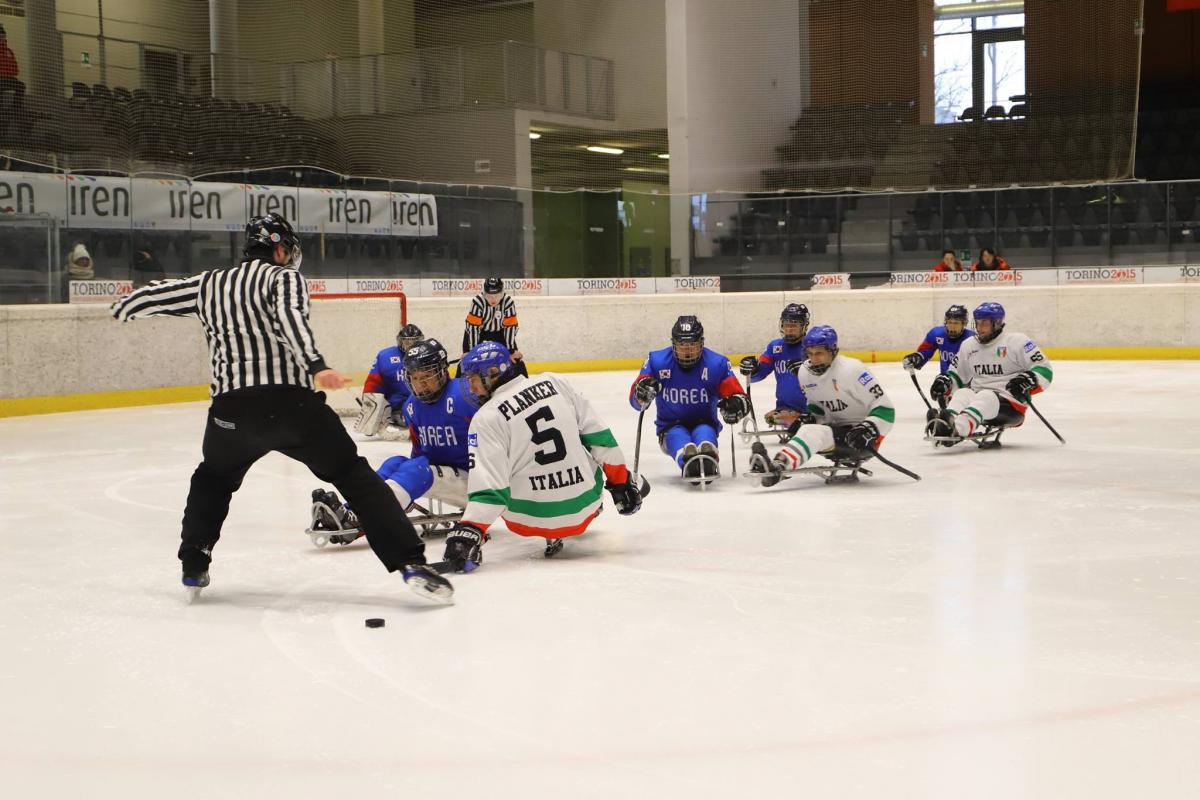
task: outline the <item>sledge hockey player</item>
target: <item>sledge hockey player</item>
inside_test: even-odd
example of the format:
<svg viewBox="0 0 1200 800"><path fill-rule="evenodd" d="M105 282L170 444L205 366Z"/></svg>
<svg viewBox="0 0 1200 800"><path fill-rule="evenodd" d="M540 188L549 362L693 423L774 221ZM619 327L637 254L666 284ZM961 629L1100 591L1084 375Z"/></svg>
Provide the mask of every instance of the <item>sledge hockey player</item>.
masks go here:
<svg viewBox="0 0 1200 800"><path fill-rule="evenodd" d="M507 348L499 342L483 342L471 350L460 362L464 394L478 405L468 436L468 503L461 520L447 536L444 560L454 571L470 571L481 562L481 550L489 528L502 514L509 530L520 535L546 538L545 556L550 557L561 551L564 538L581 535L601 510L603 489L608 489L620 515L634 514L641 506L642 495L632 481L616 439L585 398L560 376L546 372L533 378L520 374Z"/></svg>
<svg viewBox="0 0 1200 800"><path fill-rule="evenodd" d="M662 451L674 458L684 477L696 484L710 482L719 476L717 439L721 427L717 414L728 424L735 424L749 413L749 402L726 357L705 347L703 327L695 316L680 316L672 327L671 346L649 354L631 388L629 398L631 406L638 411L646 410L652 401L656 403L656 430Z"/></svg>
<svg viewBox="0 0 1200 800"><path fill-rule="evenodd" d="M945 407L937 414L932 413L925 432L939 444L949 447L970 437L981 428L1002 428L1019 426L1023 423L1029 397L1044 390L1053 380L1053 367L1033 340L1021 333L1005 331L1005 311L1000 303L985 302L973 311L976 335L962 345L946 373L937 377L930 388L930 396Z"/></svg>
<svg viewBox="0 0 1200 800"><path fill-rule="evenodd" d="M804 361L802 342L809 325L809 312L805 304L791 303L783 309L780 318L779 330L782 336L771 341L760 356L744 356L739 365L739 371L753 383L761 381L773 372L776 383L776 406L763 416L768 425L788 427L807 410L807 400L797 378L787 367L791 361Z"/></svg>
<svg viewBox="0 0 1200 800"><path fill-rule="evenodd" d="M944 316L944 325L931 328L916 351L905 356L902 362L905 369L909 371L920 370L932 357L935 350L939 352L940 374L944 374L949 369L950 363L964 341L976 334L966 326L968 313L966 307L958 304L949 306Z"/></svg>
<svg viewBox="0 0 1200 800"><path fill-rule="evenodd" d="M377 471L405 509L409 510L415 502L425 497L462 509L467 505L468 430L476 409L472 401L465 397L459 381L450 381L447 351L437 339L429 339L418 343L407 351L404 357L403 368L411 388L411 395L401 410L412 444L410 456L394 456L384 461ZM310 532L329 531L328 540L336 544L348 544L363 535L353 511L341 503L335 493L318 489L313 491L313 523ZM419 517L413 521L421 526Z"/></svg>
<svg viewBox="0 0 1200 800"><path fill-rule="evenodd" d="M404 378L404 354L425 337L422 332L415 324L407 324L397 333L396 346L385 348L379 351L363 387L360 412L354 426L357 432L370 436L376 435L389 422L402 423L401 409L410 396L410 390Z"/></svg>
<svg viewBox="0 0 1200 800"><path fill-rule="evenodd" d="M796 422L792 436L782 449L770 460L761 441L752 445L751 472L765 473L761 485L771 486L779 482L785 471L798 469L817 453L825 454L837 464L842 463L853 466L872 457L895 421L894 406L878 382L859 360L839 354L837 333L832 327L821 325L811 329L802 341L807 360L792 365L808 400L808 413Z"/></svg>

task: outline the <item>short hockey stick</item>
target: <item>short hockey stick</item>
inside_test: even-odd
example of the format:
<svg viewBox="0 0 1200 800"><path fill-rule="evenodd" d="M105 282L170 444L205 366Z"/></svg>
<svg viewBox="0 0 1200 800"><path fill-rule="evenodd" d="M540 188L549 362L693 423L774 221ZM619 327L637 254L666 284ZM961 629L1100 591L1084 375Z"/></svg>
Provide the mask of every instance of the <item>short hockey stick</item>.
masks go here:
<svg viewBox="0 0 1200 800"><path fill-rule="evenodd" d="M639 412L635 445L635 450L631 483L638 485L639 474L640 452L644 417L648 406Z"/></svg>
<svg viewBox="0 0 1200 800"><path fill-rule="evenodd" d="M915 375L915 371L910 367L906 368L917 391L928 410L932 411L933 407L930 403L920 385Z"/></svg>
<svg viewBox="0 0 1200 800"><path fill-rule="evenodd" d="M909 477L919 482L922 478L917 474L891 461L879 453L878 450L872 448L871 452L878 458L880 462Z"/></svg>
<svg viewBox="0 0 1200 800"><path fill-rule="evenodd" d="M1033 402L1032 397L1028 397L1026 400L1027 405L1034 411L1037 416L1050 431L1060 442L1060 443L1065 445L1066 441L1047 420L1036 407Z"/></svg>

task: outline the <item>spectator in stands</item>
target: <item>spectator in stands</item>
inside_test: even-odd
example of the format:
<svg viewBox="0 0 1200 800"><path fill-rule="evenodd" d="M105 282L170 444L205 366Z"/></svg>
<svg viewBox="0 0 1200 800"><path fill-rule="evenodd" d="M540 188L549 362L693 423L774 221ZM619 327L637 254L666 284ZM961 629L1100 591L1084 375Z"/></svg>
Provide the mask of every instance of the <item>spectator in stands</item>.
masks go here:
<svg viewBox="0 0 1200 800"><path fill-rule="evenodd" d="M133 262L133 278L135 287L140 287L148 284L152 281L166 279L165 270L158 260L150 246L146 244L143 249L134 253Z"/></svg>
<svg viewBox="0 0 1200 800"><path fill-rule="evenodd" d="M978 271L1011 270L1010 265L1001 257L996 254L993 249L985 247L981 249L980 256L980 260L971 267L971 272Z"/></svg>
<svg viewBox="0 0 1200 800"><path fill-rule="evenodd" d="M954 249L947 249L943 251L941 260L933 269L934 272L943 272L947 271L960 272L964 271L964 266L961 261L957 258Z"/></svg>
<svg viewBox="0 0 1200 800"><path fill-rule="evenodd" d="M11 93L12 97L10 104L12 112L20 111L23 107L23 100L25 92L25 84L18 79L19 71L19 66L14 53L8 45L6 32L2 24L0 26L0 96Z"/></svg>
<svg viewBox="0 0 1200 800"><path fill-rule="evenodd" d="M70 280L90 280L94 278L94 272L93 263L89 252L83 243L76 243L71 252L67 266L67 272Z"/></svg>

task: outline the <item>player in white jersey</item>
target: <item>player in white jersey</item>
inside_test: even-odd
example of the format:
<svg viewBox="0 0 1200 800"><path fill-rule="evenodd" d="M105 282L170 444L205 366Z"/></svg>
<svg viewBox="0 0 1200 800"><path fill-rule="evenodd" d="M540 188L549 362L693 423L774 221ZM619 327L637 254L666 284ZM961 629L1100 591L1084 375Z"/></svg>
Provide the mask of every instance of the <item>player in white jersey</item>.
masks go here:
<svg viewBox="0 0 1200 800"><path fill-rule="evenodd" d="M791 438L772 460L768 460L765 446L757 442L752 446L751 471L769 473L761 480L764 486L775 485L784 471L797 469L819 452L825 454L835 461L859 462L871 458L896 420L894 406L874 377L859 360L839 354L837 334L831 326L813 327L804 338L803 345L806 360L792 367L808 402L807 411L793 426Z"/></svg>
<svg viewBox="0 0 1200 800"><path fill-rule="evenodd" d="M519 374L505 345L489 341L474 347L460 362L462 380L467 382L466 395L480 402L468 431L468 503L461 520L447 537L444 560L456 571L471 571L480 561L487 530L502 514L509 530L523 536L545 537L547 557L559 552L564 538L582 534L601 510L603 490L607 487L620 514L635 514L643 498L633 483L617 440L586 399L558 375L546 373L533 378Z"/></svg>
<svg viewBox="0 0 1200 800"><path fill-rule="evenodd" d="M998 302L985 302L974 310L976 337L963 343L946 373L937 377L930 388L930 396L946 406L929 420L926 431L928 436L940 438L937 443L948 447L969 437L982 427L1016 427L1023 423L1029 396L1045 389L1053 380L1053 367L1033 340L1021 333L1004 331L1005 310Z"/></svg>

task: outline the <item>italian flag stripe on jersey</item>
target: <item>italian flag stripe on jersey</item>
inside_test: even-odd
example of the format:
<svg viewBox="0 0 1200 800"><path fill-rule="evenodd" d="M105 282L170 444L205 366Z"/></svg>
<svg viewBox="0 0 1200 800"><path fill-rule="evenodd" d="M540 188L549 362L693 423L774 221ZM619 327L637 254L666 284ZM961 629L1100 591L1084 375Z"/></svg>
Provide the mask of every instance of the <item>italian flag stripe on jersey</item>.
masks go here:
<svg viewBox="0 0 1200 800"><path fill-rule="evenodd" d="M895 412L894 408L881 406L870 411L867 416L869 417L873 416L889 423L895 423Z"/></svg>
<svg viewBox="0 0 1200 800"><path fill-rule="evenodd" d="M1051 368L1043 365L1039 365L1031 368L1031 371L1044 378L1048 385L1053 379L1053 372Z"/></svg>
<svg viewBox="0 0 1200 800"><path fill-rule="evenodd" d="M531 517L544 518L553 518L577 514L597 502L601 500L603 488L603 473L598 467L594 474L594 485L575 497L563 500L542 502L520 498L512 498L510 488L490 489L471 493L468 499L473 502L505 506L509 511Z"/></svg>
<svg viewBox="0 0 1200 800"><path fill-rule="evenodd" d="M603 429L605 430L588 433L581 433L580 438L585 447L605 447L616 448L618 444L610 429Z"/></svg>

